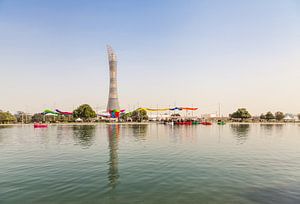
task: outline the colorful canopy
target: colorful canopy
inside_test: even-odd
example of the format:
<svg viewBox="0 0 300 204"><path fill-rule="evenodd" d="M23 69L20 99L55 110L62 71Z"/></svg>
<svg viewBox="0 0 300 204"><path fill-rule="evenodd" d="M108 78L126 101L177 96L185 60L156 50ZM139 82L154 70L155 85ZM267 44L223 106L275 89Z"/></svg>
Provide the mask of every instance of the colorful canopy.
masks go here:
<svg viewBox="0 0 300 204"><path fill-rule="evenodd" d="M64 112L57 109L55 111L59 113L59 114L66 115L72 115L74 113L70 112Z"/></svg>
<svg viewBox="0 0 300 204"><path fill-rule="evenodd" d="M74 113L70 112L64 112L57 109L54 111L53 111L49 109L46 109L41 113L47 115L53 114L51 115L59 115L57 114L66 115L71 115Z"/></svg>
<svg viewBox="0 0 300 204"><path fill-rule="evenodd" d="M120 113L124 112L126 110L121 110L113 109L115 110L111 110L107 113L98 114L99 116L115 118L119 118L120 117ZM70 112L60 111L59 109L55 109L55 111L53 111L49 109L45 109L42 113L42 114L47 115L60 115L58 114L65 115L71 115L74 113Z"/></svg>
<svg viewBox="0 0 300 204"><path fill-rule="evenodd" d="M168 111L172 111L179 110L179 111L183 110L187 110L194 111L198 110L198 108L184 107L176 107L172 108L155 108L157 109L149 108L140 108L140 109L150 112L157 112Z"/></svg>
<svg viewBox="0 0 300 204"><path fill-rule="evenodd" d="M49 109L45 109L43 113L41 113L46 115L47 114L51 114L58 115L58 113L50 110Z"/></svg>
<svg viewBox="0 0 300 204"><path fill-rule="evenodd" d="M109 110L110 116L113 118L119 118L120 117L120 113L124 112L126 110L121 110L116 109L112 110Z"/></svg>

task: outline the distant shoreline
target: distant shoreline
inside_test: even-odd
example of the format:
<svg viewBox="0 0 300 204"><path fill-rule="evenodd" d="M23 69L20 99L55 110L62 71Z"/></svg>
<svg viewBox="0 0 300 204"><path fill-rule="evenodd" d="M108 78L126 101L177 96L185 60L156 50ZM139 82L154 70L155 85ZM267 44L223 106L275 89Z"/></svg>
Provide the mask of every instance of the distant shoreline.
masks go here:
<svg viewBox="0 0 300 204"><path fill-rule="evenodd" d="M52 126L56 126L81 125L113 125L117 124L122 125L137 125L154 124L159 124L161 123L151 122L112 122L108 123L102 122L104 123L98 122L89 122L77 123L73 122L75 123L46 123L47 125ZM300 122L226 122L226 124L252 124L271 125L276 125L293 124L300 124ZM0 126L31 126L35 123L31 123L25 124L17 123L15 124L0 124ZM218 123L214 123L212 124L216 124Z"/></svg>

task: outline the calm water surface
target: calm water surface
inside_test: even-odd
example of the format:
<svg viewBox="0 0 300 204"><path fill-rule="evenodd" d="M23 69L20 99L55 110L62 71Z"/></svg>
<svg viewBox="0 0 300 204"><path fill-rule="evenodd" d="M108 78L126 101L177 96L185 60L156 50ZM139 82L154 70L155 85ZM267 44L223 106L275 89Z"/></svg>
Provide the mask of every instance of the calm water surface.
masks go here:
<svg viewBox="0 0 300 204"><path fill-rule="evenodd" d="M206 203L243 203L247 204L262 203L300 203L300 125L296 124L275 125L245 124L241 125L233 124L206 126L199 125L174 127L154 124L144 125L101 125L55 125L45 129L35 129L31 126L0 126L0 203L73 203Z"/></svg>

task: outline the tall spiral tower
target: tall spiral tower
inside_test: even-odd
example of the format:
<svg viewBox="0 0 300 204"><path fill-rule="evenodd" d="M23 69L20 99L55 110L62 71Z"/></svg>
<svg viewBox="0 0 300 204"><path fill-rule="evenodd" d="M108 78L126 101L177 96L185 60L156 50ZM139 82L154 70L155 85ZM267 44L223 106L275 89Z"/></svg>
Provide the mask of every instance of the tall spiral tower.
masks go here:
<svg viewBox="0 0 300 204"><path fill-rule="evenodd" d="M118 110L120 109L119 104L117 88L117 62L116 55L113 50L111 46L107 45L108 58L109 62L110 81L109 91L109 95L107 107L107 111Z"/></svg>

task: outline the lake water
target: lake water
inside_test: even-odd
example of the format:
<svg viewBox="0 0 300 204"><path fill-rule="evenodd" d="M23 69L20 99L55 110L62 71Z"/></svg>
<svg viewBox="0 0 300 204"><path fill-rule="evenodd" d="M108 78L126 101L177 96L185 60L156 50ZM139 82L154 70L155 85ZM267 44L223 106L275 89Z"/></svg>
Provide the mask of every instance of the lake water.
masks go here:
<svg viewBox="0 0 300 204"><path fill-rule="evenodd" d="M100 125L55 125L42 129L34 129L32 125L16 126L0 126L0 203L28 203L32 204L51 203L85 203L154 203L172 204L177 203L241 203L245 204L264 203L270 204L279 203L300 203L300 124L267 125L257 124L233 124L205 126L200 125L190 126L173 126L152 124L136 125L98 124Z"/></svg>

